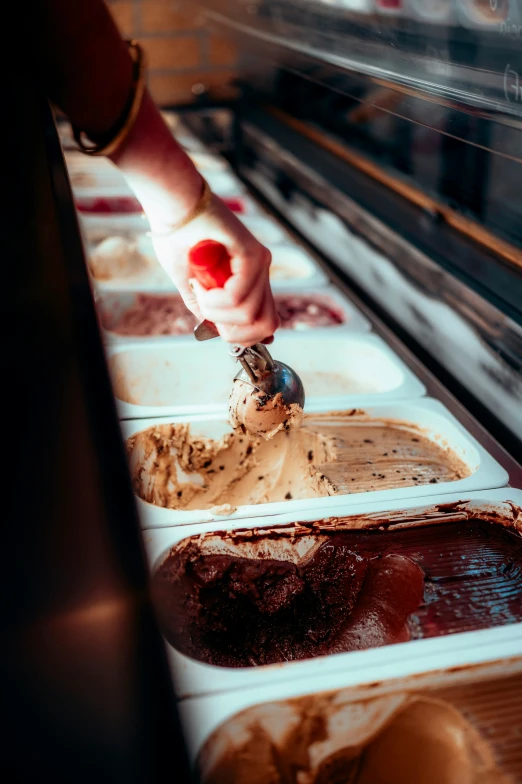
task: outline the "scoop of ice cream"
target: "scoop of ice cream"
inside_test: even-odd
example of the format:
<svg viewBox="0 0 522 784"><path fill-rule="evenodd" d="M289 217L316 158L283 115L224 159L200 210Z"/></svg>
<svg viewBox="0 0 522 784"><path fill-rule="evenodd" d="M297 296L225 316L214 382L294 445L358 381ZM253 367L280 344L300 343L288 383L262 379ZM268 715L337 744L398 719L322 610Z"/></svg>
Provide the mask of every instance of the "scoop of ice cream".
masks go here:
<svg viewBox="0 0 522 784"><path fill-rule="evenodd" d="M236 378L229 400L229 421L233 429L268 439L272 438L278 431L301 427L303 416L303 410L296 404L286 405L280 392L271 397L264 393L258 391L245 381Z"/></svg>

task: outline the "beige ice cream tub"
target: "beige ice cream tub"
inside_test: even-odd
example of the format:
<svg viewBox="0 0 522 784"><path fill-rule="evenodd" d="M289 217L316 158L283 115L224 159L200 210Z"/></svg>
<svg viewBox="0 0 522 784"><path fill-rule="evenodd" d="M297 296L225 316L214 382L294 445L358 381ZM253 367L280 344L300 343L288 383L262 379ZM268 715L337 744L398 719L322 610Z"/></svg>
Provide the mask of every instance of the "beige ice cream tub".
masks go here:
<svg viewBox="0 0 522 784"><path fill-rule="evenodd" d="M272 254L272 261L270 269L270 281L273 291L293 289L317 289L327 285L329 280L327 275L310 254L298 245L287 244L289 245L278 245L271 248Z"/></svg>
<svg viewBox="0 0 522 784"><path fill-rule="evenodd" d="M424 571L424 597L420 606L407 617L410 630L422 630L406 641L310 658L250 666L216 666L186 655L165 641L176 690L181 698L257 687L263 700L269 687L277 696L294 678L309 685L320 681L324 690L410 676L441 667L465 667L501 657L519 656L522 650L522 623L516 620L521 614L522 574L519 561L522 546L503 561L507 549L512 547L511 539L506 544L506 531L511 531L516 543L522 532L522 490L506 488L497 490L441 495L433 498L346 504L329 514L326 509L248 520L201 524L188 527L150 529L143 534L152 574L161 565L173 547L186 548L192 538L201 553L220 553L247 558L275 558L285 561L303 561L314 549L321 536L340 532L352 535L352 547L362 553L365 545L360 536L380 538L373 547L378 554L381 546L398 553L406 553L400 537L414 533L419 554L417 558ZM474 539L466 551L459 551L459 542L474 519L479 519L487 529L485 543L498 535L500 543L488 547L478 568L480 552ZM437 548L433 538L426 541L429 531L427 525L439 538ZM386 543L386 537L395 538L392 544ZM434 634L432 624L440 623ZM460 559L466 557L466 562L460 567ZM369 615L375 623L375 612Z"/></svg>
<svg viewBox="0 0 522 784"><path fill-rule="evenodd" d="M338 507L378 501L393 503L397 500L437 496L443 493L463 493L505 486L508 480L507 472L473 437L440 402L432 399L419 398L414 400L392 402L375 405L365 405L364 411L355 410L347 405L340 407L348 410L348 421L378 427L399 421L399 434L412 440L424 438L448 455L448 459L457 458L465 468L468 475L451 481L392 487L388 489L353 492L343 488L335 495L258 503L248 503L225 507L173 509L151 503L136 497L142 526L148 528L195 523L223 519L223 515L231 519L290 513L297 510L326 515L335 514ZM123 421L121 425L123 436L128 438L148 429L164 426L189 424L192 434L198 438L220 439L231 431L224 415L214 414ZM141 437L133 439L134 445L129 455L131 473L145 495L167 489L164 476L155 472L154 463L159 458L154 449L141 448ZM263 468L272 482L277 482L287 470L289 460L296 465L300 455L285 456L285 441L280 442L270 465ZM188 476L180 466L174 449L169 455L163 454L162 460L167 457L179 482L206 484L203 475L197 472ZM318 406L309 418L312 427L314 413L318 413L317 430L325 425L319 413L331 410L328 406ZM227 468L222 473L224 478L238 466L236 453L230 453ZM332 420L335 426L340 421L344 427L347 421L346 413ZM255 464L250 476L260 472ZM349 485L349 471L344 481Z"/></svg>
<svg viewBox="0 0 522 784"><path fill-rule="evenodd" d="M312 782L355 781L367 784L385 781L391 784L512 784L522 781L522 760L520 737L522 722L522 657L518 655L505 660L493 645L482 649L483 662L467 666L453 666L454 657L445 652L425 673L403 677L399 671L391 675L379 673L375 680L370 672L360 687L335 687L330 678L302 679L216 695L184 700L179 707L191 761L198 769L202 784L223 784L225 770L227 784L246 781L250 771L256 771L256 783L277 781L277 769L300 771L298 781L308 784ZM337 772L343 778L326 777Z"/></svg>
<svg viewBox="0 0 522 784"><path fill-rule="evenodd" d="M241 366L228 353L228 346L221 339L198 343L193 339L173 344L161 339L151 339L145 343L112 346L108 349L113 388L121 418L127 419L215 412L226 413L234 377ZM273 357L293 368L302 379L306 396L306 410L318 405L332 408L358 406L386 400L417 398L425 393L425 387L380 337L373 335L355 335L340 330L333 334L323 335L317 332L301 332L298 339L289 331L277 338L270 348Z"/></svg>

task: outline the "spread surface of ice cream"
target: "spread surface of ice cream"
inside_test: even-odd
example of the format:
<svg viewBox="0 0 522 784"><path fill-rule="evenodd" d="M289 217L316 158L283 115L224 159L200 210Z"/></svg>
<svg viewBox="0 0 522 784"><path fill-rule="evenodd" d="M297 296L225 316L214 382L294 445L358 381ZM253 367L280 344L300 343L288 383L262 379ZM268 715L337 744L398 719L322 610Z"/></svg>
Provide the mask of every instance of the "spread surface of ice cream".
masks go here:
<svg viewBox="0 0 522 784"><path fill-rule="evenodd" d="M277 528L191 536L172 548L156 570L152 581L163 632L174 647L198 660L223 666L251 666L377 646L403 641L465 632L522 621L522 538L500 524L480 519L422 525L422 519L401 529L386 530L387 518L371 520L372 529L364 529L364 518L358 521L359 530L342 530L344 518L322 528L319 521Z"/></svg>
<svg viewBox="0 0 522 784"><path fill-rule="evenodd" d="M127 440L134 490L146 502L173 509L209 509L220 504L243 505L353 493L454 481L469 475L471 470L451 449L442 447L425 437L414 425L393 421L372 420L360 412L353 412L306 415L302 428L277 433L271 440L253 439L235 432L226 434L217 440L192 435L188 425L174 423L158 424L135 434Z"/></svg>
<svg viewBox="0 0 522 784"><path fill-rule="evenodd" d="M101 311L101 318L103 327L119 335L142 337L149 336L189 334L197 324L197 319L186 307L180 295L174 294L161 295L141 293L136 296L132 306L126 309L114 320L111 316L110 309L106 312Z"/></svg>
<svg viewBox="0 0 522 784"><path fill-rule="evenodd" d="M202 784L386 784L515 784L522 767L516 755L508 753L516 741L510 721L491 721L495 706L501 715L508 694L521 695L520 676L479 685L475 683L445 692L437 690L418 693L396 693L366 701L343 704L343 692L259 705L246 709L224 722L208 739L199 754L198 766ZM520 709L511 707L510 716L515 716L514 725L519 727Z"/></svg>

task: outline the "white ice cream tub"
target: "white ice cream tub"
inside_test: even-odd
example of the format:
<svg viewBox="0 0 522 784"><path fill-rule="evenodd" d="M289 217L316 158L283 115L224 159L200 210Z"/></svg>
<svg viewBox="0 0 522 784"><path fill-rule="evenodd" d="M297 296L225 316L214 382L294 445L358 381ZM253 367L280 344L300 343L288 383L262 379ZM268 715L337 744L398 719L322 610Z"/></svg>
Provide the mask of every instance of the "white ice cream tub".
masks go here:
<svg viewBox="0 0 522 784"><path fill-rule="evenodd" d="M177 510L160 507L137 498L138 510L143 528L156 528L219 520L228 527L228 520L268 515L293 514L297 511L313 515L329 516L336 513L339 508L377 502L390 504L402 499L416 499L429 497L449 493L468 494L473 491L506 486L508 473L478 442L439 401L427 398L419 398L414 400L364 406L364 412L374 419L394 419L409 423L421 429L424 436L444 447L450 448L469 468L472 473L468 477L450 482L326 497L251 505L245 505L234 508L225 518L211 509L199 510ZM231 430L223 415L216 414L123 421L121 425L123 436L127 438L152 426L169 422L190 423L192 433L203 437L218 438ZM328 406L318 406L316 410L323 411L330 410Z"/></svg>
<svg viewBox="0 0 522 784"><path fill-rule="evenodd" d="M194 340L173 343L150 338L146 343L120 345L109 348L109 367L120 416L125 419L216 412L226 414L234 376L240 368L236 360L229 356L227 344L219 339L198 343ZM373 335L355 335L340 330L333 335L303 332L296 341L289 331L277 338L270 350L273 356L293 368L302 379L306 395L306 409L319 405L331 409L361 406L388 400L416 398L425 394L425 387L380 337ZM204 368L204 379L198 371L197 367Z"/></svg>
<svg viewBox="0 0 522 784"><path fill-rule="evenodd" d="M74 196L76 200L94 199L98 197L117 198L130 196L136 198L135 193L118 170L113 171L83 170L72 169L69 172ZM203 173L212 191L217 195L225 198L230 197L236 197L241 198L245 197L246 189L242 182L230 171L218 169L211 169ZM89 182L85 185L77 179L82 174L89 178Z"/></svg>
<svg viewBox="0 0 522 784"><path fill-rule="evenodd" d="M329 286L314 292L305 292L301 290L284 292L279 292L279 296L286 297L298 296L324 299L337 311L343 315L344 322L338 325L315 327L303 329L286 329L280 326L277 336L294 337L300 341L304 334L309 337L314 334L326 336L327 335L349 332L364 333L371 331L371 325L369 321L362 313L340 290L333 286ZM113 328L117 321L125 312L133 307L139 293L130 291L115 291L102 294L97 299L97 310L106 315L101 319L105 340L110 343L127 345L131 343L148 343L152 341L169 342L189 338L192 344L194 340L192 330L188 333L177 335L153 335L139 336L118 334ZM167 293L160 289L156 293L163 296Z"/></svg>
<svg viewBox="0 0 522 784"><path fill-rule="evenodd" d="M273 291L283 293L287 291L316 290L328 285L329 280L327 275L308 253L296 245L274 245L272 249L272 265L270 271L270 280ZM95 279L94 282L100 291L109 290L133 291L176 290L175 284L165 274L163 283L159 284L157 276L151 275L134 279L121 277L108 280ZM113 236L120 234L116 227L121 226L124 217L120 215L108 216L93 216L92 220L85 221L85 214L82 214L82 221L86 232L90 230L91 236L94 230L95 222L100 220L107 221L107 228L114 228ZM240 196L239 200L246 205L247 209L245 215L251 215L252 211L249 205L256 205L247 197ZM135 219L140 220L140 216L134 216L134 226L138 225ZM243 218L244 214L238 214L239 219ZM129 231L131 226L129 221Z"/></svg>
<svg viewBox="0 0 522 784"><path fill-rule="evenodd" d="M441 667L473 664L493 658L522 655L522 623L514 623L486 629L449 634L362 650L293 661L248 667L223 667L200 662L181 653L165 642L177 694L182 698L254 687L265 689L271 683L275 689L287 684L292 679L300 678L311 684L320 677L325 688L337 688L410 675ZM486 510L509 515L513 505L522 508L522 490L505 488L499 490L470 493L462 492L422 499L368 501L357 506L346 504L333 510L325 507L319 511L306 511L228 523L224 522L149 530L143 534L151 571L160 564L174 545L183 540L211 532L247 531L254 530L258 533L264 528L273 531L276 527L325 519L335 527L335 518L354 518L354 530L363 527L358 518L374 515L379 521L384 515L403 512L407 518L439 512L438 505L460 501L471 515ZM395 514L396 525L415 525L410 521L402 524ZM349 520L343 519L343 526L349 526Z"/></svg>
<svg viewBox="0 0 522 784"><path fill-rule="evenodd" d="M271 249L273 245L287 244L292 241L290 236L281 226L278 222L267 215L263 216L245 217L242 221L252 234L257 238L259 242Z"/></svg>
<svg viewBox="0 0 522 784"><path fill-rule="evenodd" d="M150 231L150 225L145 215L141 214L104 214L82 213L78 215L81 231L86 244L94 246L106 238L114 236L134 237L145 234Z"/></svg>
<svg viewBox="0 0 522 784"><path fill-rule="evenodd" d="M151 230L148 221L144 215L114 215L110 214L106 215L84 213L79 216L80 223L86 240L89 244L94 244L107 237L121 234L125 235L142 234ZM269 247L273 245L288 245L291 241L290 235L274 220L268 216L258 214L239 218L258 240Z"/></svg>
<svg viewBox="0 0 522 784"><path fill-rule="evenodd" d="M230 165L224 157L207 151L202 149L201 151L189 152L189 156L195 165L203 174L206 178L211 172L224 172L231 171ZM193 139L198 138L193 136Z"/></svg>
<svg viewBox="0 0 522 784"><path fill-rule="evenodd" d="M317 289L327 285L329 280L327 275L308 252L299 246L290 244L286 245L278 245L271 248L272 260L270 271L270 281L273 291L295 289Z"/></svg>
<svg viewBox="0 0 522 784"><path fill-rule="evenodd" d="M486 642L478 648L440 651L438 658L421 659L412 669L412 661L395 661L378 669L370 665L365 672L359 671L354 681L353 671L336 672L331 676L325 673L314 678L300 677L296 679L228 692L186 699L178 705L191 761L195 762L206 741L216 730L241 713L257 706L264 706L263 716L269 723L272 716L274 733L284 728L287 715L277 710L282 702L315 696L322 698L317 710L335 711L335 719L327 724L330 737L342 733L338 740L348 746L352 743L351 729L355 728L359 739L367 722L370 730L380 724L388 711L400 706L408 695L421 695L429 698L434 691L445 690L444 700L461 712L460 701L452 702L452 690L468 686L478 688L483 684L493 686L480 700L482 717L500 716L506 723L512 742L499 749L492 747L501 766L504 750L508 756L518 729L509 722L512 712L502 699L498 700L494 685L497 680L522 674L522 657L520 653L520 630L500 647L494 642ZM465 718L476 728L476 712ZM481 728L487 742L487 726ZM333 697L328 700L323 699L328 695ZM247 725L249 717L246 713L245 718ZM509 658L502 658L505 652Z"/></svg>

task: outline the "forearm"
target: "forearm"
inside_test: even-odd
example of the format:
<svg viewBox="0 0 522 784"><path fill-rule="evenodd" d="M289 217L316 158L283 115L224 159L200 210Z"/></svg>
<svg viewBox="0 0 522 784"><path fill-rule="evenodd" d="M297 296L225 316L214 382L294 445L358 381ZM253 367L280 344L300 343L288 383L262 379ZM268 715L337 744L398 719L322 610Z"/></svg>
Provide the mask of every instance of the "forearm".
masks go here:
<svg viewBox="0 0 522 784"><path fill-rule="evenodd" d="M190 212L201 196L203 182L192 161L176 142L149 94L146 92L135 124L124 142L111 158L123 172L143 206L151 222L159 228L166 225L176 223Z"/></svg>
<svg viewBox="0 0 522 784"><path fill-rule="evenodd" d="M69 0L45 0L42 24L42 58L45 68L46 87L51 98L77 127L81 128L92 140L103 139L116 126L127 103L132 81L132 59L103 0L76 3ZM201 194L202 181L191 161L175 141L152 100L146 91L135 125L124 142L110 158L121 168L150 217L159 224L176 222L192 209Z"/></svg>

